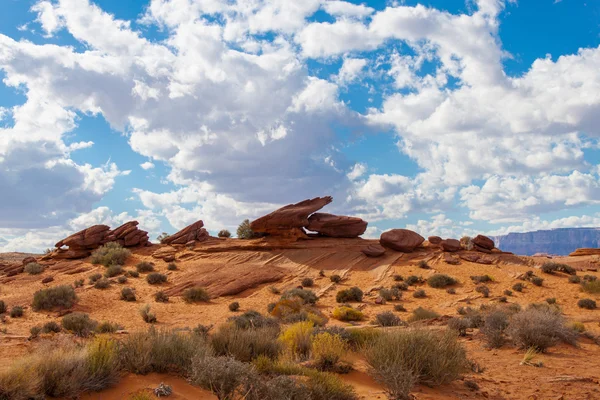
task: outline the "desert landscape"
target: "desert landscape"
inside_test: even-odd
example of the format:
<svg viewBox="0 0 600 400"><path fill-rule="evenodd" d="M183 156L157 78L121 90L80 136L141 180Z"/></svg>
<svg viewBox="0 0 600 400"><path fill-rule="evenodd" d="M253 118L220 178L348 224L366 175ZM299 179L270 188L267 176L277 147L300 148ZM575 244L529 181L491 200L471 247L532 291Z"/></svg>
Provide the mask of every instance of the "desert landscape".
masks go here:
<svg viewBox="0 0 600 400"><path fill-rule="evenodd" d="M135 221L112 230L107 226L93 226L58 242L56 249L43 255L7 253L0 258L0 303L2 310L0 329L0 399L22 399L47 397L94 399L146 399L165 392L175 399L287 398L292 399L600 399L600 315L595 303L600 297L598 265L600 249L580 249L568 257L522 256L502 251L486 236L458 239L426 238L406 229L385 231L379 240L359 238L368 225L362 219L318 212L333 199L321 197L286 206L241 227L244 238L210 237L201 220L155 244ZM82 351L92 354L94 349L103 355L107 372L88 386L74 384L76 365L69 358ZM168 361L155 361L134 345L136 340L163 348ZM229 386L205 376L213 362L238 377L223 375ZM379 352L404 355L382 362ZM50 372L39 357L54 359ZM58 287L70 294L47 294ZM432 354L415 356L416 348ZM243 381L246 373L255 382Z"/></svg>

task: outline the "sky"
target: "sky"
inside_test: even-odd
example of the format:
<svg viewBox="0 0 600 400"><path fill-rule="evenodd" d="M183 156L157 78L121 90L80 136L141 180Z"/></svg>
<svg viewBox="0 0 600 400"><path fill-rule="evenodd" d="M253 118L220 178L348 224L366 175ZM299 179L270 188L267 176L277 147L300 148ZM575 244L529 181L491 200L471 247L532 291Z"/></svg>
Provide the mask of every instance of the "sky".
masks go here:
<svg viewBox="0 0 600 400"><path fill-rule="evenodd" d="M233 232L242 220L257 218L280 206L319 196L332 195L335 201L322 211L357 216L370 222L364 237L376 237L390 228L409 228L427 236L497 235L543 229L600 225L600 2L596 0L440 0L406 1L274 0L0 0L0 251L41 251L74 232L100 222L115 227L134 218L154 238L162 232L172 233L200 219L212 234L226 228Z"/></svg>

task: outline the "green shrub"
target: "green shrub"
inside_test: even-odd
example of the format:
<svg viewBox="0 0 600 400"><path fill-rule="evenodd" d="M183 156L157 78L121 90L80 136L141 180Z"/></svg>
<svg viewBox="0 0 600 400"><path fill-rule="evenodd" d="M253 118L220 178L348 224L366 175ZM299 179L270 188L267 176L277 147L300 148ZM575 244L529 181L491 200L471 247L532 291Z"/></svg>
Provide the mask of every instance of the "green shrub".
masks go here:
<svg viewBox="0 0 600 400"><path fill-rule="evenodd" d="M416 308L418 309L413 310L413 314L409 317L408 321L411 322L415 322L417 321L430 319L437 318L441 315L431 310L428 310L421 307Z"/></svg>
<svg viewBox="0 0 600 400"><path fill-rule="evenodd" d="M51 310L56 307L61 308L71 308L77 299L74 289L69 285L62 285L40 290L34 293L34 299L33 297L32 307L34 311L45 310Z"/></svg>
<svg viewBox="0 0 600 400"><path fill-rule="evenodd" d="M387 288L383 288L379 290L379 296L382 298L386 301L399 300L401 299L402 295L401 291L397 288L385 289Z"/></svg>
<svg viewBox="0 0 600 400"><path fill-rule="evenodd" d="M316 368L321 371L330 371L334 369L340 360L345 354L347 350L347 343L338 335L333 334L326 332L316 334L312 338L312 350L311 355L315 363Z"/></svg>
<svg viewBox="0 0 600 400"><path fill-rule="evenodd" d="M527 349L532 347L543 352L548 348L560 341L575 345L577 340L576 336L571 328L566 326L564 318L558 313L551 309L547 305L544 307L530 307L513 315L508 325L507 332L517 346L523 349Z"/></svg>
<svg viewBox="0 0 600 400"><path fill-rule="evenodd" d="M456 290L453 288L449 288L445 290L447 291L446 292L449 294L456 294Z"/></svg>
<svg viewBox="0 0 600 400"><path fill-rule="evenodd" d="M403 283L395 284L391 287L394 288L395 288L401 291L407 291L409 287L407 283L401 282Z"/></svg>
<svg viewBox="0 0 600 400"><path fill-rule="evenodd" d="M314 292L306 289L294 288L283 293L280 299L291 299L297 297L303 300L304 304L316 304L318 298Z"/></svg>
<svg viewBox="0 0 600 400"><path fill-rule="evenodd" d="M153 272L154 270L154 264L150 262L144 261L142 261L137 264L136 265L136 270L138 273Z"/></svg>
<svg viewBox="0 0 600 400"><path fill-rule="evenodd" d="M497 310L487 315L484 319L483 326L480 331L483 333L487 346L491 348L500 348L504 342L503 334L508 326L508 316L506 312L499 310Z"/></svg>
<svg viewBox="0 0 600 400"><path fill-rule="evenodd" d="M42 326L41 331L43 333L57 333L61 331L61 327L60 326L57 322L53 321L49 321Z"/></svg>
<svg viewBox="0 0 600 400"><path fill-rule="evenodd" d="M387 312L378 313L375 318L374 323L381 326L385 327L394 326L398 326L403 325L403 323L399 317L398 317L390 311L385 311Z"/></svg>
<svg viewBox="0 0 600 400"><path fill-rule="evenodd" d="M597 276L587 274L583 276L583 281L586 282L592 282L597 280Z"/></svg>
<svg viewBox="0 0 600 400"><path fill-rule="evenodd" d="M13 306L10 312L10 316L11 318L15 318L22 317L24 312L24 310L22 306L20 306L16 305L18 306Z"/></svg>
<svg viewBox="0 0 600 400"><path fill-rule="evenodd" d="M330 281L334 283L340 283L342 280L341 276L337 274L334 274L330 276Z"/></svg>
<svg viewBox="0 0 600 400"><path fill-rule="evenodd" d="M410 286L415 286L413 285L419 284L424 282L423 278L414 275L410 275L412 276L407 277L405 281L406 284Z"/></svg>
<svg viewBox="0 0 600 400"><path fill-rule="evenodd" d="M92 284L93 284L102 278L102 275L99 273L94 273L96 274L92 274L89 278L89 283Z"/></svg>
<svg viewBox="0 0 600 400"><path fill-rule="evenodd" d="M304 287L312 287L314 284L314 282L312 278L307 277L302 279L301 284Z"/></svg>
<svg viewBox="0 0 600 400"><path fill-rule="evenodd" d="M544 279L536 276L535 276L530 279L530 281L536 286L542 286L543 284Z"/></svg>
<svg viewBox="0 0 600 400"><path fill-rule="evenodd" d="M362 302L363 294L362 290L357 287L352 287L352 288L339 291L336 295L336 300L338 303L357 302Z"/></svg>
<svg viewBox="0 0 600 400"><path fill-rule="evenodd" d="M235 312L239 310L240 306L239 302L235 301L237 302L234 302L230 303L228 307L230 311Z"/></svg>
<svg viewBox="0 0 600 400"><path fill-rule="evenodd" d="M231 235L230 231L224 229L218 232L218 237L223 238L230 238L231 236Z"/></svg>
<svg viewBox="0 0 600 400"><path fill-rule="evenodd" d="M201 387L214 393L219 400L232 400L235 398L246 398L248 393L246 388L256 383L258 379L251 365L246 364L231 357L195 357L192 363L192 369L190 380L193 384ZM238 227L238 237L240 233Z"/></svg>
<svg viewBox="0 0 600 400"><path fill-rule="evenodd" d="M489 288L485 285L484 284L480 284L475 288L476 292L481 293L483 296L485 298L489 297L490 292Z"/></svg>
<svg viewBox="0 0 600 400"><path fill-rule="evenodd" d="M106 278L101 278L94 283L94 288L99 289L105 289L109 287L110 287L111 282Z"/></svg>
<svg viewBox="0 0 600 400"><path fill-rule="evenodd" d="M279 326L266 326L244 329L238 327L234 324L222 324L217 331L210 336L210 343L215 354L221 356L229 355L240 361L249 362L261 355L275 360L280 354L282 349L282 345L277 339L279 332Z"/></svg>
<svg viewBox="0 0 600 400"><path fill-rule="evenodd" d="M429 269L430 267L426 261L424 260L422 260L418 262L417 266L422 269Z"/></svg>
<svg viewBox="0 0 600 400"><path fill-rule="evenodd" d="M342 321L360 321L364 319L364 314L360 311L351 307L342 306L334 309L332 313L333 318Z"/></svg>
<svg viewBox="0 0 600 400"><path fill-rule="evenodd" d="M503 294L506 296L512 296L513 292L512 291L507 289L508 290L504 290Z"/></svg>
<svg viewBox="0 0 600 400"><path fill-rule="evenodd" d="M584 278L584 282L582 284L582 288L586 293L593 294L600 294L600 281L596 280L587 280L587 282Z"/></svg>
<svg viewBox="0 0 600 400"><path fill-rule="evenodd" d="M97 249L93 252L90 261L94 264L100 264L109 267L113 265L124 265L127 259L131 255L130 251L124 248L119 244L115 242L109 242Z"/></svg>
<svg viewBox="0 0 600 400"><path fill-rule="evenodd" d="M76 288L82 287L84 284L84 279L79 279L75 281L73 285Z"/></svg>
<svg viewBox="0 0 600 400"><path fill-rule="evenodd" d="M587 299L580 299L577 303L578 307L580 308L591 309L595 309L597 306L596 302L594 300L586 298Z"/></svg>
<svg viewBox="0 0 600 400"><path fill-rule="evenodd" d="M95 331L98 333L114 333L122 328L119 324L106 321L103 322L97 325Z"/></svg>
<svg viewBox="0 0 600 400"><path fill-rule="evenodd" d="M271 293L278 295L281 293L279 289L278 288L274 286L270 286L269 289Z"/></svg>
<svg viewBox="0 0 600 400"><path fill-rule="evenodd" d="M570 277L569 275L568 282L571 283L576 283L576 284L581 282L581 278L579 276L575 275L571 275Z"/></svg>
<svg viewBox="0 0 600 400"><path fill-rule="evenodd" d="M327 321L327 319L320 310L310 303L305 303L305 300L297 296L293 296L289 298L282 297L280 300L272 305L269 306L270 314L285 323L291 323L309 320L318 325L324 325Z"/></svg>
<svg viewBox="0 0 600 400"><path fill-rule="evenodd" d="M30 328L30 339L37 338L42 330L43 329L39 326L34 326Z"/></svg>
<svg viewBox="0 0 600 400"><path fill-rule="evenodd" d="M552 274L555 272L562 272L566 273L570 275L574 275L576 274L576 270L572 267L566 264L559 263L553 262L546 262L540 267L541 271L545 273Z"/></svg>
<svg viewBox="0 0 600 400"><path fill-rule="evenodd" d="M127 301L130 302L134 302L136 301L136 297L134 289L130 288L123 288L121 291L121 300Z"/></svg>
<svg viewBox="0 0 600 400"><path fill-rule="evenodd" d="M120 276L117 278L117 282L120 284L125 284L128 280L126 276Z"/></svg>
<svg viewBox="0 0 600 400"><path fill-rule="evenodd" d="M123 273L123 267L120 265L111 265L111 266L107 268L104 274L105 277L110 278L119 275Z"/></svg>
<svg viewBox="0 0 600 400"><path fill-rule="evenodd" d="M165 283L167 280L167 276L163 274L156 272L155 272L148 274L146 279L149 284L158 284Z"/></svg>
<svg viewBox="0 0 600 400"><path fill-rule="evenodd" d="M366 349L365 356L369 365L369 372L385 389L390 399L408 399L409 392L414 385L419 383L431 386L436 386L448 383L459 378L462 373L466 371L468 363L465 350L457 339L457 335L450 330L440 333L423 329L411 329L388 331L376 338L373 344Z"/></svg>
<svg viewBox="0 0 600 400"><path fill-rule="evenodd" d="M45 267L35 262L31 262L33 263L28 263L24 268L24 272L25 272L31 275L37 275L43 273L45 269Z"/></svg>
<svg viewBox="0 0 600 400"><path fill-rule="evenodd" d="M493 280L493 278L491 276L487 275L477 275L473 276L470 276L470 278L475 284L482 283L492 282Z"/></svg>
<svg viewBox="0 0 600 400"><path fill-rule="evenodd" d="M433 274L427 281L427 283L430 287L435 288L443 288L456 284L457 282L455 279L447 275L443 274Z"/></svg>
<svg viewBox="0 0 600 400"><path fill-rule="evenodd" d="M413 292L413 297L416 298L425 298L426 296L426 292L422 289L418 289Z"/></svg>
<svg viewBox="0 0 600 400"><path fill-rule="evenodd" d="M300 358L301 359L306 359L311 351L312 343L311 338L314 331L314 324L309 321L302 321L289 326L283 331L279 337L279 341L287 348L292 355Z"/></svg>
<svg viewBox="0 0 600 400"><path fill-rule="evenodd" d="M211 299L208 293L204 288L200 287L195 287L193 288L188 288L183 292L182 297L186 303L207 302Z"/></svg>
<svg viewBox="0 0 600 400"><path fill-rule="evenodd" d="M253 231L252 230L250 226L250 222L247 218L238 226L236 234L238 239L251 239L255 238L259 236Z"/></svg>
<svg viewBox="0 0 600 400"><path fill-rule="evenodd" d="M519 282L519 283L514 284L512 287L513 290L517 292L522 292L525 287L525 285L524 284Z"/></svg>
<svg viewBox="0 0 600 400"><path fill-rule="evenodd" d="M277 321L271 318L266 317L254 310L249 310L240 315L228 318L228 322L232 322L236 327L241 329L260 328L264 327L273 326L277 327L279 325Z"/></svg>
<svg viewBox="0 0 600 400"><path fill-rule="evenodd" d="M169 297L162 291L156 292L154 297L156 302L160 302L165 303L169 302Z"/></svg>
<svg viewBox="0 0 600 400"><path fill-rule="evenodd" d="M394 311L401 312L406 312L406 311L405 307L401 304L396 304L394 307Z"/></svg>
<svg viewBox="0 0 600 400"><path fill-rule="evenodd" d="M145 323L155 323L157 320L156 316L152 311L151 313L151 308L149 304L146 304L140 308L140 314Z"/></svg>
<svg viewBox="0 0 600 400"><path fill-rule="evenodd" d="M88 314L79 312L74 312L63 317L61 324L64 329L71 332L77 336L83 337L87 337L95 330L98 323L90 318Z"/></svg>
<svg viewBox="0 0 600 400"><path fill-rule="evenodd" d="M548 304L553 305L551 304L556 304L557 300L556 298L547 298L546 301Z"/></svg>
<svg viewBox="0 0 600 400"><path fill-rule="evenodd" d="M139 276L139 272L136 270L130 270L126 272L127 276L134 278L138 278Z"/></svg>
<svg viewBox="0 0 600 400"><path fill-rule="evenodd" d="M459 336L466 336L466 332L470 327L470 322L467 318L463 318L456 317L452 318L448 321L448 328L452 330L454 330L458 332Z"/></svg>
<svg viewBox="0 0 600 400"><path fill-rule="evenodd" d="M174 263L172 262L168 264L167 269L171 271L177 270L177 265Z"/></svg>

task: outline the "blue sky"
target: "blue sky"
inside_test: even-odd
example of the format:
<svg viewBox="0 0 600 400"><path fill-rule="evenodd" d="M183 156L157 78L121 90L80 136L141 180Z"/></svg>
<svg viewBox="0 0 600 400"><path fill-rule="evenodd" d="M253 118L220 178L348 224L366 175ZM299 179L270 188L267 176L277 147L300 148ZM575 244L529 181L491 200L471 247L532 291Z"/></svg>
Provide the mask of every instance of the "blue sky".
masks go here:
<svg viewBox="0 0 600 400"><path fill-rule="evenodd" d="M117 225L133 218L154 237L162 231L173 232L201 218L211 232L235 228L244 218L255 218L278 206L316 196L334 195L334 203L325 211L360 216L369 222L369 238L394 227L408 227L425 235L502 234L514 231L600 225L598 128L600 119L600 3L593 1L512 1L494 0L368 1L308 0L300 3L287 1L161 0L4 0L0 22L0 182L6 193L0 199L0 250L42 250L70 232L98 223Z"/></svg>

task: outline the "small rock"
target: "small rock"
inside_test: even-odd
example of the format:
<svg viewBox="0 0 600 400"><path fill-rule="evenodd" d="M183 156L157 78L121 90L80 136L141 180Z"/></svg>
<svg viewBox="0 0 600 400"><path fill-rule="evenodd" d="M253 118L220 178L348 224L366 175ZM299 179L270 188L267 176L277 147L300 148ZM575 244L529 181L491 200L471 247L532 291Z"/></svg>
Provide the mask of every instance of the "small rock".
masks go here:
<svg viewBox="0 0 600 400"><path fill-rule="evenodd" d="M171 395L172 393L172 387L161 382L159 386L158 387L154 389L154 394L158 397L166 397Z"/></svg>
<svg viewBox="0 0 600 400"><path fill-rule="evenodd" d="M46 277L41 281L43 284L48 283L54 281L54 278L52 276L48 276Z"/></svg>
<svg viewBox="0 0 600 400"><path fill-rule="evenodd" d="M385 252L385 248L381 246L376 244L371 244L373 245L369 245L362 249L361 250L362 253L369 257L377 257L382 256Z"/></svg>

